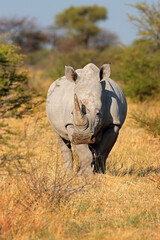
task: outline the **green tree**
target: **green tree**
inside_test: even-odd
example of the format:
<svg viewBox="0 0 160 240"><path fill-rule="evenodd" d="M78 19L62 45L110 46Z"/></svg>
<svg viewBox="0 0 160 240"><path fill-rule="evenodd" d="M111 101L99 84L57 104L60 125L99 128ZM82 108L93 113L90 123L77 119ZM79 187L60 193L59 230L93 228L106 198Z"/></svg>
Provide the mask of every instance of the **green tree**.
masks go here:
<svg viewBox="0 0 160 240"><path fill-rule="evenodd" d="M23 60L23 56L19 52L20 49L12 44L13 43L8 43L4 37L1 37L0 40L0 119L8 117L19 117L23 115L21 114L26 114L27 112L32 110L33 106L34 106L38 103L34 101L34 97L38 95L33 90L30 85L30 81L29 72L25 70L21 70Z"/></svg>
<svg viewBox="0 0 160 240"><path fill-rule="evenodd" d="M90 38L93 37L97 36L101 29L97 26L97 22L101 20L105 20L107 17L107 11L105 7L102 7L95 5L91 6L86 6L76 7L72 6L56 16L55 19L55 24L57 28L61 28L67 30L68 35L76 40L76 42L77 42L86 46L88 46Z"/></svg>
<svg viewBox="0 0 160 240"><path fill-rule="evenodd" d="M146 39L151 39L155 41L156 41L158 47L160 47L160 1L158 1L157 4L148 5L146 2L134 4L135 5L129 5L137 9L138 10L138 14L136 16L128 15L131 22L137 27L138 31L138 35Z"/></svg>

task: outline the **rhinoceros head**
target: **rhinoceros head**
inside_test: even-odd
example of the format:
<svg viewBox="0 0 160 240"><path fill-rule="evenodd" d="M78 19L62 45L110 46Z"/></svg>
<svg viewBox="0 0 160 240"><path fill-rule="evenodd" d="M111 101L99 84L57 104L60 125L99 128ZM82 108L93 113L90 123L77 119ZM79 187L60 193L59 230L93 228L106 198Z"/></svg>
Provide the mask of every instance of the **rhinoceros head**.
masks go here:
<svg viewBox="0 0 160 240"><path fill-rule="evenodd" d="M95 143L97 135L101 127L103 114L102 111L102 87L100 82L104 79L109 77L110 73L110 64L104 64L100 69L94 64L90 63L83 68L76 71L68 65L65 69L65 75L68 80L74 81L75 85L74 92L74 107L73 111L74 125L74 131L72 135L72 142L75 144L91 144Z"/></svg>

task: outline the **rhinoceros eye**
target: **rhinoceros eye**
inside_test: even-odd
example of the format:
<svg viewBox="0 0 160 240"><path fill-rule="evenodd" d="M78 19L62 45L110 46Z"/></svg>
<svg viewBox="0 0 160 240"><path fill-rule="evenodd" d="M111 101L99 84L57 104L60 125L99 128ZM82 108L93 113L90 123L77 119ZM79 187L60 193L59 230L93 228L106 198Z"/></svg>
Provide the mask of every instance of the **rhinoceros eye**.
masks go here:
<svg viewBox="0 0 160 240"><path fill-rule="evenodd" d="M99 109L96 109L96 115L99 116L100 114L100 113Z"/></svg>

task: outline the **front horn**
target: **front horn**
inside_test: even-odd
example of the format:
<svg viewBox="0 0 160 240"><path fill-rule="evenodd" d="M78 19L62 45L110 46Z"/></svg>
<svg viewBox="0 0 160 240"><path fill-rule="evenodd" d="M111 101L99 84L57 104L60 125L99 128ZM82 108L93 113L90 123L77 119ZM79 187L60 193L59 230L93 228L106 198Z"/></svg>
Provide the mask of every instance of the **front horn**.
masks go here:
<svg viewBox="0 0 160 240"><path fill-rule="evenodd" d="M74 98L75 110L75 119L74 119L76 127L77 126L82 126L80 127L85 126L87 125L87 118L86 116L82 114L79 104L76 94L74 94Z"/></svg>

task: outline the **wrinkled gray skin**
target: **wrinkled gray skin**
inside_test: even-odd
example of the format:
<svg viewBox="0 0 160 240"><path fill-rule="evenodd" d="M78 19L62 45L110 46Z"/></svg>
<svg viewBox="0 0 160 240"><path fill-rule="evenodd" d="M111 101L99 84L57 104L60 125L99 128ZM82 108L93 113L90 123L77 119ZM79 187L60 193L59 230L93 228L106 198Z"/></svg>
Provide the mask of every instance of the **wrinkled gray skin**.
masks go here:
<svg viewBox="0 0 160 240"><path fill-rule="evenodd" d="M106 160L118 137L119 131L125 120L127 111L127 105L125 97L121 89L114 81L109 78L110 74L110 64L105 64L100 68L91 63L82 68L75 71L72 67L69 66L65 67L65 76L57 80L50 86L47 97L46 111L48 119L52 127L58 135L60 147L64 161L64 169L68 171L72 171L73 163L73 159L71 147L71 142L79 157L81 165L80 172L83 172L87 174L94 172L98 172L105 173L106 167Z"/></svg>

